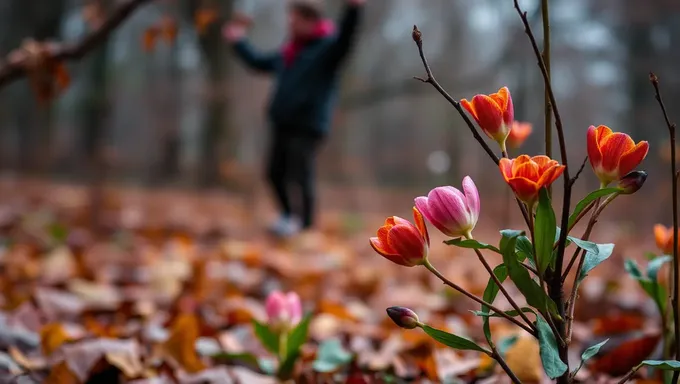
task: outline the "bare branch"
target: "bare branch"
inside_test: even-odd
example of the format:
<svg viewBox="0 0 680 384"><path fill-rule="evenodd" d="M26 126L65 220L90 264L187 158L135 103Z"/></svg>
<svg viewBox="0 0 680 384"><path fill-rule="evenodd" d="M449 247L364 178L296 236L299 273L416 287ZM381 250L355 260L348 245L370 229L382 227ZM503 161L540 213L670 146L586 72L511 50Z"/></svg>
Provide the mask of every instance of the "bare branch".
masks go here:
<svg viewBox="0 0 680 384"><path fill-rule="evenodd" d="M117 7L98 29L88 35L75 45L62 43L56 43L48 45L50 59L57 61L74 60L80 59L102 42L138 8L146 3L150 3L153 0L127 0ZM0 64L0 88L25 76L27 72L27 61L29 57L25 55L16 54L14 55L9 55L7 60Z"/></svg>

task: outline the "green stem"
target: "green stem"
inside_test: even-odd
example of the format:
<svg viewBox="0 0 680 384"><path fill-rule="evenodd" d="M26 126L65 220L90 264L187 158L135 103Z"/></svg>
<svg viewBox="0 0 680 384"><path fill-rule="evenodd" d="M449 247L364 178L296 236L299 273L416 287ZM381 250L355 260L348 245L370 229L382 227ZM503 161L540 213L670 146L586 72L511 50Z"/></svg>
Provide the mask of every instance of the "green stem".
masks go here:
<svg viewBox="0 0 680 384"><path fill-rule="evenodd" d="M283 330L279 336L279 363L282 364L286 361L287 355L288 334L288 330Z"/></svg>

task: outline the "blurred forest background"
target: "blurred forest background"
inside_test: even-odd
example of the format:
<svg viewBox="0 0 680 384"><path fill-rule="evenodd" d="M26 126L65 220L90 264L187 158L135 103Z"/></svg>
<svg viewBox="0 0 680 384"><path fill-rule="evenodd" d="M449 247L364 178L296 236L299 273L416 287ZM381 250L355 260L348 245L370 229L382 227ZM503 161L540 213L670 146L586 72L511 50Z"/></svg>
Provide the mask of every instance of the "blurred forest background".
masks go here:
<svg viewBox="0 0 680 384"><path fill-rule="evenodd" d="M250 197L262 195L262 170L269 133L264 113L270 80L251 73L236 61L221 36L221 24L238 10L254 17L251 39L261 49L276 49L285 37L285 0L252 0L154 1L138 10L106 41L79 61L67 62L73 82L63 96L44 106L38 103L24 79L0 90L0 169L5 177L46 177L73 182L98 174L108 181L146 187L217 188ZM458 115L432 88L411 79L424 72L410 34L414 23L424 32L425 49L439 82L457 99L494 91L506 84L512 91L517 119L534 123L534 132L521 151L533 154L543 153L543 83L524 32L510 0L370 0L356 48L344 76L341 99L331 137L323 151L318 175L325 189L321 205L360 212L385 211L398 191L421 194L436 184L458 184L466 173L476 179L482 194L495 195L504 185ZM671 194L666 185L667 132L647 78L651 69L663 80L666 102L675 118L680 99L680 3L676 0L554 0L551 4L553 82L564 118L572 165L585 158L585 130L591 124L604 124L631 134L635 140L650 140L652 150L643 166L651 174L644 195L655 199L643 207L628 206L623 217L640 219L635 213L644 213L650 223L665 218ZM0 54L4 56L21 45L24 39L77 41L93 29L88 23L86 0L4 0L0 2ZM168 16L180 22L175 44L157 43L153 50L145 49L144 34L149 28ZM217 6L222 14L201 33L194 23L203 6ZM542 28L538 0L521 2L537 32ZM585 172L577 190L581 194L597 185L590 172ZM342 1L328 1L330 14L337 17ZM411 197L398 198L401 208ZM116 0L103 2L114 8ZM508 201L499 199L499 208Z"/></svg>

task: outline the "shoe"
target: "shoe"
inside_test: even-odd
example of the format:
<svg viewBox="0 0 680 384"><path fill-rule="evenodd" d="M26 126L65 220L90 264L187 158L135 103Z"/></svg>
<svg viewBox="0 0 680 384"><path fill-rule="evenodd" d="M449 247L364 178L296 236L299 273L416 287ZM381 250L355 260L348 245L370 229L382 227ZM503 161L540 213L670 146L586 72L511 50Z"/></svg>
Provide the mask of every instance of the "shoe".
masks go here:
<svg viewBox="0 0 680 384"><path fill-rule="evenodd" d="M299 221L292 217L286 216L281 216L278 220L269 227L269 231L273 234L278 237L285 238L291 237L300 232L301 228Z"/></svg>

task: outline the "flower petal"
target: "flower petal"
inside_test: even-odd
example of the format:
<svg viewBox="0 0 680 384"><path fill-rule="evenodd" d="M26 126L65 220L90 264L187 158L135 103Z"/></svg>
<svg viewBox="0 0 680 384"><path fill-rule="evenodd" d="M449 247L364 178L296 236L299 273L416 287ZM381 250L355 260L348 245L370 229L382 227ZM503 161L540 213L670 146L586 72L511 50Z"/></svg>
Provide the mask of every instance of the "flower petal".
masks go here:
<svg viewBox="0 0 680 384"><path fill-rule="evenodd" d="M398 226L393 227L388 235L388 241L391 248L393 248L402 259L403 265L412 266L419 264L424 260L426 248L425 240L420 234L415 226L398 225Z"/></svg>
<svg viewBox="0 0 680 384"><path fill-rule="evenodd" d="M287 308L291 325L295 325L301 321L302 317L302 307L300 297L294 292L289 292L286 296Z"/></svg>
<svg viewBox="0 0 680 384"><path fill-rule="evenodd" d="M537 183L539 186L539 188L546 187L550 185L564 172L565 166L558 165L554 165L543 173Z"/></svg>
<svg viewBox="0 0 680 384"><path fill-rule="evenodd" d="M415 207L413 207L414 221L415 224L417 228L421 234L425 239L428 245L430 244L430 240L426 224L425 223L422 213Z"/></svg>
<svg viewBox="0 0 680 384"><path fill-rule="evenodd" d="M461 99L460 102L461 106L468 111L471 116L477 121L477 113L474 105L471 103L466 99Z"/></svg>
<svg viewBox="0 0 680 384"><path fill-rule="evenodd" d="M588 128L587 135L587 151L588 157L592 167L595 169L601 164L602 160L602 156L598 140L598 129L592 125Z"/></svg>
<svg viewBox="0 0 680 384"><path fill-rule="evenodd" d="M443 233L449 236L454 237L462 235L461 229L469 227L471 220L471 216L468 210L465 195L457 189L451 186L445 186L433 189L428 195L428 201L432 218L431 222Z"/></svg>
<svg viewBox="0 0 680 384"><path fill-rule="evenodd" d="M606 173L618 171L619 163L623 155L635 148L635 143L629 135L620 132L616 132L604 138L600 143L600 147L602 155L602 160L601 167Z"/></svg>
<svg viewBox="0 0 680 384"><path fill-rule="evenodd" d="M618 169L620 177L625 175L634 170L642 161L646 156L649 149L649 145L647 141L640 141L634 148L622 155L619 161Z"/></svg>
<svg viewBox="0 0 680 384"><path fill-rule="evenodd" d="M503 123L503 112L498 104L491 97L484 95L475 95L472 102L474 105L476 113L476 120L481 129L491 138L499 131Z"/></svg>
<svg viewBox="0 0 680 384"><path fill-rule="evenodd" d="M661 224L657 224L653 227L654 233L655 241L658 248L665 253L672 253L672 244L673 240L672 235L672 228L667 228Z"/></svg>
<svg viewBox="0 0 680 384"><path fill-rule="evenodd" d="M462 185L467 204L468 210L472 216L472 220L475 224L478 220L480 212L481 204L478 190L473 180L469 176L465 176L463 180Z"/></svg>
<svg viewBox="0 0 680 384"><path fill-rule="evenodd" d="M539 166L535 162L531 161L522 164L514 169L513 174L514 177L522 177L533 181L537 181L540 177L539 170Z"/></svg>
<svg viewBox="0 0 680 384"><path fill-rule="evenodd" d="M523 178L514 178L508 181L508 183L511 187L519 199L526 203L531 203L537 198L540 188L538 184L530 180Z"/></svg>
<svg viewBox="0 0 680 384"><path fill-rule="evenodd" d="M530 162L531 162L531 158L527 155L521 155L516 158L512 160L512 175L515 175L517 171L516 170L524 164Z"/></svg>
<svg viewBox="0 0 680 384"><path fill-rule="evenodd" d="M503 177L506 182L513 177L512 172L512 168L513 162L514 161L507 158L501 158L499 164L499 168Z"/></svg>

